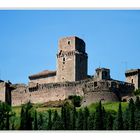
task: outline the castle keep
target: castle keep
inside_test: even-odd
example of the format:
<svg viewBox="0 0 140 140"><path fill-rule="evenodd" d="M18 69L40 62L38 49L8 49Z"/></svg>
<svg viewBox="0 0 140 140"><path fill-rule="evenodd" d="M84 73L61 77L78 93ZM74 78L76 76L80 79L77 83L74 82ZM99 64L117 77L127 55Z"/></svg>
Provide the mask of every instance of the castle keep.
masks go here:
<svg viewBox="0 0 140 140"><path fill-rule="evenodd" d="M58 47L58 51L56 55L57 63L56 70L53 71L47 70L29 76L29 81L28 85L22 84L13 84L9 82L0 81L0 100L8 103L14 106L18 106L24 104L28 102L37 103L45 103L51 101L58 101L67 99L71 95L83 96L82 105L87 105L91 103L101 101L99 100L106 101L119 101L126 100L131 97L133 92L134 88L140 88L140 80L139 82L140 77L139 70L127 71L126 74L126 82L115 80L111 78L110 74L110 70L106 68L97 68L94 75L90 76L87 74L88 56L86 52L86 45L84 41L76 36L66 37L59 40Z"/></svg>
<svg viewBox="0 0 140 140"><path fill-rule="evenodd" d="M52 71L46 70L37 74L36 74L29 76L29 79L32 81L30 82L41 83L51 83L58 82L73 81L77 81L82 80L87 78L87 61L88 57L86 52L85 51L85 42L81 39L77 37L73 36L74 37L68 37L60 39L59 41L57 57L57 69L56 71Z"/></svg>

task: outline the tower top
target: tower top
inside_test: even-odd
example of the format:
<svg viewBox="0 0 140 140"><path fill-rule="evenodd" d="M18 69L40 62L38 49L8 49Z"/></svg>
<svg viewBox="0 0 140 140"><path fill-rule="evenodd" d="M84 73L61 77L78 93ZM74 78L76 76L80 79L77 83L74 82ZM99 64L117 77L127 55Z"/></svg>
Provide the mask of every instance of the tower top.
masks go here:
<svg viewBox="0 0 140 140"><path fill-rule="evenodd" d="M75 51L76 50L80 52L85 52L85 42L83 40L76 36L69 36L71 37L66 37L59 39L59 51Z"/></svg>
<svg viewBox="0 0 140 140"><path fill-rule="evenodd" d="M140 74L140 69L129 69L131 70L127 70L125 73L126 78L128 76L139 74Z"/></svg>
<svg viewBox="0 0 140 140"><path fill-rule="evenodd" d="M126 82L134 84L135 89L136 89L140 88L140 69L129 69L131 70L127 70L125 73L126 78Z"/></svg>

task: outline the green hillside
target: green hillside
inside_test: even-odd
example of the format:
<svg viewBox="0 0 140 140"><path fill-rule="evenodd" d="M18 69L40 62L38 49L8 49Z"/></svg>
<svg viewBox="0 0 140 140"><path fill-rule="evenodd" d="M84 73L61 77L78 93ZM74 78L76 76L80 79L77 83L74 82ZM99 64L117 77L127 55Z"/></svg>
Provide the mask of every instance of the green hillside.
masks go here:
<svg viewBox="0 0 140 140"><path fill-rule="evenodd" d="M119 102L109 102L105 103L102 103L103 107L104 105L105 110L109 111L113 111L117 112L119 104ZM39 112L45 112L50 109L53 110L57 110L59 113L61 109L60 107L53 108L55 107L50 108L52 107L45 107L42 105L34 105L34 106L37 110ZM20 116L21 108L21 106L16 106L18 107L12 107L13 112L17 113L16 114L16 116ZM94 112L96 108L96 107L98 104L99 103L94 103L88 106L88 108L89 110ZM127 102L123 102L121 103L122 105L122 110L124 111L126 108L128 104ZM79 107L76 109L82 108L84 107Z"/></svg>

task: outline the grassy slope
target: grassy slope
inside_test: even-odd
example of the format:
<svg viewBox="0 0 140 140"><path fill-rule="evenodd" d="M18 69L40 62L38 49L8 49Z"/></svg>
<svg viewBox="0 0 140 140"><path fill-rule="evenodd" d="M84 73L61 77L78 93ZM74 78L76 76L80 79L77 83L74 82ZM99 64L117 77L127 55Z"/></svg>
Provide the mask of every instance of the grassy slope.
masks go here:
<svg viewBox="0 0 140 140"><path fill-rule="evenodd" d="M117 110L118 110L119 102L109 102L107 103L103 103L102 105L104 106L105 110L110 112L114 114L111 115L116 114ZM56 109L60 115L61 111L61 108L59 107L55 108L43 107L40 105L34 105L34 106L37 110L39 112L45 113L46 115L46 111L50 109L54 110ZM21 106L16 106L18 107L12 107L13 112L17 113L16 114L16 127L18 130L20 123L20 118ZM88 107L90 111L94 112L98 103L94 103L88 106ZM122 105L122 110L124 111L126 108L128 104L127 102L123 102L121 103ZM77 109L79 109L78 107Z"/></svg>
<svg viewBox="0 0 140 140"><path fill-rule="evenodd" d="M113 111L117 112L119 104L119 102L110 102L106 103L103 103L103 105L105 109L105 110L109 111ZM53 108L43 107L39 105L35 105L35 109L36 108L38 112L45 112L50 109L55 110L55 109L59 111L57 112L60 112L61 108L57 107L59 108ZM20 116L21 106L17 106L19 107L15 107L11 108L13 109L13 112L15 112L17 116ZM95 109L98 103L94 103L88 106L88 107L90 111L95 111ZM124 111L126 108L128 104L127 102L123 102L121 103L122 105L122 110Z"/></svg>

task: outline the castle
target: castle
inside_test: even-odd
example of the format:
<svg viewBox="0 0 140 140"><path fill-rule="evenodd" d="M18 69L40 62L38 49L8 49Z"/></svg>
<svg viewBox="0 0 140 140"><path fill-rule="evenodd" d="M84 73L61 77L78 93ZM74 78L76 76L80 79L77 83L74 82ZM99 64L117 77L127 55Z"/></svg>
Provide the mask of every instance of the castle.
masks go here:
<svg viewBox="0 0 140 140"><path fill-rule="evenodd" d="M57 62L56 71L45 70L36 74L29 76L29 81L28 85L22 84L14 84L0 80L0 100L9 104L13 106L18 106L27 102L38 103L42 104L51 101L58 101L67 99L69 96L74 95L83 96L82 105L87 105L91 103L101 101L99 100L106 101L126 101L132 96L132 92L136 89L140 87L140 69L126 71L125 76L126 74L126 82L115 80L111 78L110 74L110 70L106 68L97 68L95 74L91 76L87 74L88 68L88 55L86 52L86 46L84 41L76 36L66 37L59 40L57 56Z"/></svg>

